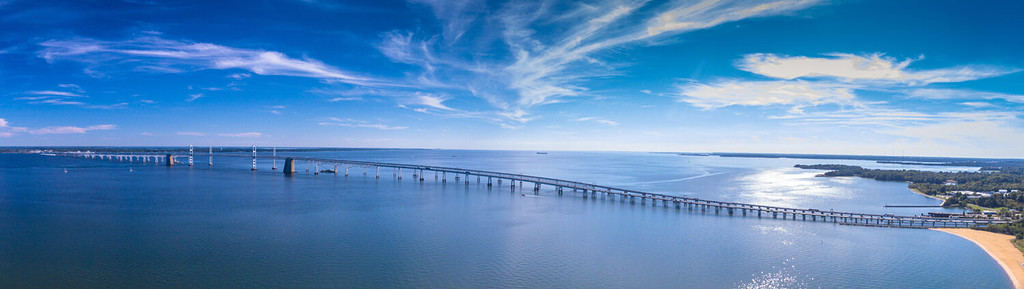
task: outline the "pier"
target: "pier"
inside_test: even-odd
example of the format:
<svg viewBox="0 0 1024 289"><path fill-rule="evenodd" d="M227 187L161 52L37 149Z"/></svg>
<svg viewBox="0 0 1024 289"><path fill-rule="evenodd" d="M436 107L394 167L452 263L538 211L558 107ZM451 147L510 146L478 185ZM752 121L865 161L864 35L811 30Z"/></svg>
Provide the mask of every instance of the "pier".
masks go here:
<svg viewBox="0 0 1024 289"><path fill-rule="evenodd" d="M660 193L654 193L596 184L539 176L472 169L422 165L290 156L285 159L284 176L292 176L295 171L295 162L305 162L317 168L321 166L334 167L333 175L338 175L338 167L343 167L346 178L350 167L363 168L363 176L369 169L376 172L375 179L381 179L380 169L391 170L394 180L402 181L403 171L411 172L412 182L424 182L426 173L433 173L435 182L447 185L449 175L453 176L455 184L463 183L468 186L472 177L477 184L486 184L487 188L500 187L506 181L509 190L515 192L517 183L521 192L527 184L532 185L531 189L535 195L546 187L559 195L569 192L579 194L584 198L603 198L645 204L649 202L654 206L673 207L677 210L697 211L709 214L790 220L836 223L842 225L870 226L896 228L966 228L1008 223L1005 219L923 216L902 216L890 214L877 214L803 208L792 208L744 203L719 201ZM192 152L190 148L187 156L148 154L73 152L58 154L64 156L126 162L150 162L170 166L177 162L175 158L187 158L191 167ZM252 170L256 171L256 147L252 146ZM225 154L224 157L248 157L235 154ZM274 157L275 169L278 155L275 148ZM212 168L212 148L210 164ZM318 169L313 174L320 175Z"/></svg>

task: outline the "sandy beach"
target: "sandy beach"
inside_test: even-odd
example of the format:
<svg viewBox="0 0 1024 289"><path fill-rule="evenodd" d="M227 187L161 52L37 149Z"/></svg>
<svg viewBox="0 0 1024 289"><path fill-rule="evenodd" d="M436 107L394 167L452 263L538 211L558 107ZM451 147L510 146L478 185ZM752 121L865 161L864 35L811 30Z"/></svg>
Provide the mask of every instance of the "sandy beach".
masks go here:
<svg viewBox="0 0 1024 289"><path fill-rule="evenodd" d="M930 198L938 200L945 201L945 199L935 196L926 194L916 189L910 188L911 191L917 194Z"/></svg>
<svg viewBox="0 0 1024 289"><path fill-rule="evenodd" d="M1015 288L1024 289L1024 284L1020 283L1024 280L1024 254L1015 247L1011 242L1014 236L964 228L935 228L934 230L941 231L956 235L971 241L979 246L993 258L998 262L1010 278Z"/></svg>

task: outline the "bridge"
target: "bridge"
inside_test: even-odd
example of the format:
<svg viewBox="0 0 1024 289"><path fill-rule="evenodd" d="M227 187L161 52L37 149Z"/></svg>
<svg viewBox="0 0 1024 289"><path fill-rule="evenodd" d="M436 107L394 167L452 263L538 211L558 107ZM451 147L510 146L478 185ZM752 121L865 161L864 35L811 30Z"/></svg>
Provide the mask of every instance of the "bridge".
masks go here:
<svg viewBox="0 0 1024 289"><path fill-rule="evenodd" d="M455 183L461 182L468 186L474 176L477 184L485 183L488 188L506 186L514 192L517 186L522 190L525 183L531 185L534 193L538 193L545 187L551 187L559 196L569 190L586 198L604 197L609 199L645 203L649 201L655 206L674 207L678 210L696 211L707 213L748 216L752 217L819 222L829 222L848 225L902 228L967 228L1009 223L1007 219L989 218L915 216L902 216L890 214L878 214L772 206L733 202L728 202L642 191L555 178L472 169L436 166L292 156L284 159L283 175L289 176L295 173L295 161L305 162L312 167L314 176L323 173L338 175L341 167L344 175L348 177L350 168L362 168L364 176L371 169L377 179L381 179L381 169L390 170L394 179L401 180L405 174L410 174L415 181L424 182L427 174L433 174L434 181L447 184L450 174ZM163 154L127 153L67 152L52 155L125 162L136 162L168 165L185 164L182 160L187 159L187 166L193 166L194 157L191 145L187 155ZM252 171L257 169L257 160L256 146L252 146ZM274 147L273 154L273 170L277 170L277 155ZM209 150L209 166L213 166L213 149ZM223 154L224 157L244 157L236 154ZM321 165L327 169L321 170Z"/></svg>

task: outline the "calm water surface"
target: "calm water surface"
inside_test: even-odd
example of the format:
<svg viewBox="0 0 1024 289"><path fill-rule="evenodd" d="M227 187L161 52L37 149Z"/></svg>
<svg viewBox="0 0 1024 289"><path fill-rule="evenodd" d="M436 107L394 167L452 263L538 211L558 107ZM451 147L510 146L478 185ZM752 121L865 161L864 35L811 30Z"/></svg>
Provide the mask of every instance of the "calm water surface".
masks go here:
<svg viewBox="0 0 1024 289"><path fill-rule="evenodd" d="M273 288L379 288L383 287L442 288L516 287L537 288L1010 288L1010 283L997 264L978 247L955 236L926 230L855 227L834 224L723 216L601 198L583 198L575 194L512 192L505 186L488 189L471 177L471 185L435 182L430 173L422 184L408 175L398 182L387 169L377 181L372 170L350 168L350 177L301 173L308 165L300 162L298 176L287 178L270 170L270 159L260 159L260 171L249 172L247 158L215 157L215 168L206 167L206 154L197 154L197 168L168 167L28 155L0 154L0 288ZM452 166L556 177L655 192L772 205L913 215L942 209L884 209L884 204L939 204L934 200L911 193L904 184L853 178L814 178L820 171L794 169L795 164L832 163L871 165L862 161L788 159L727 158L644 153L515 152L421 150L378 150L300 153L307 156Z"/></svg>

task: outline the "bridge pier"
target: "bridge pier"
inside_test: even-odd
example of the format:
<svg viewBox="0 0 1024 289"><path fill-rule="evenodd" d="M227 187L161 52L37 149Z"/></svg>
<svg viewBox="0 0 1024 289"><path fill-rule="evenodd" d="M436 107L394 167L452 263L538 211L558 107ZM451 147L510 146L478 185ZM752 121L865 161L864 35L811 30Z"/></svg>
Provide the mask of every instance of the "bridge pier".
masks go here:
<svg viewBox="0 0 1024 289"><path fill-rule="evenodd" d="M283 173L284 171L285 176L292 176L295 172L295 167L294 162L295 162L293 158L289 157L288 159L287 157L284 163L284 168Z"/></svg>
<svg viewBox="0 0 1024 289"><path fill-rule="evenodd" d="M166 166L171 167L174 165L174 160L172 155L171 154L167 154L166 157Z"/></svg>

